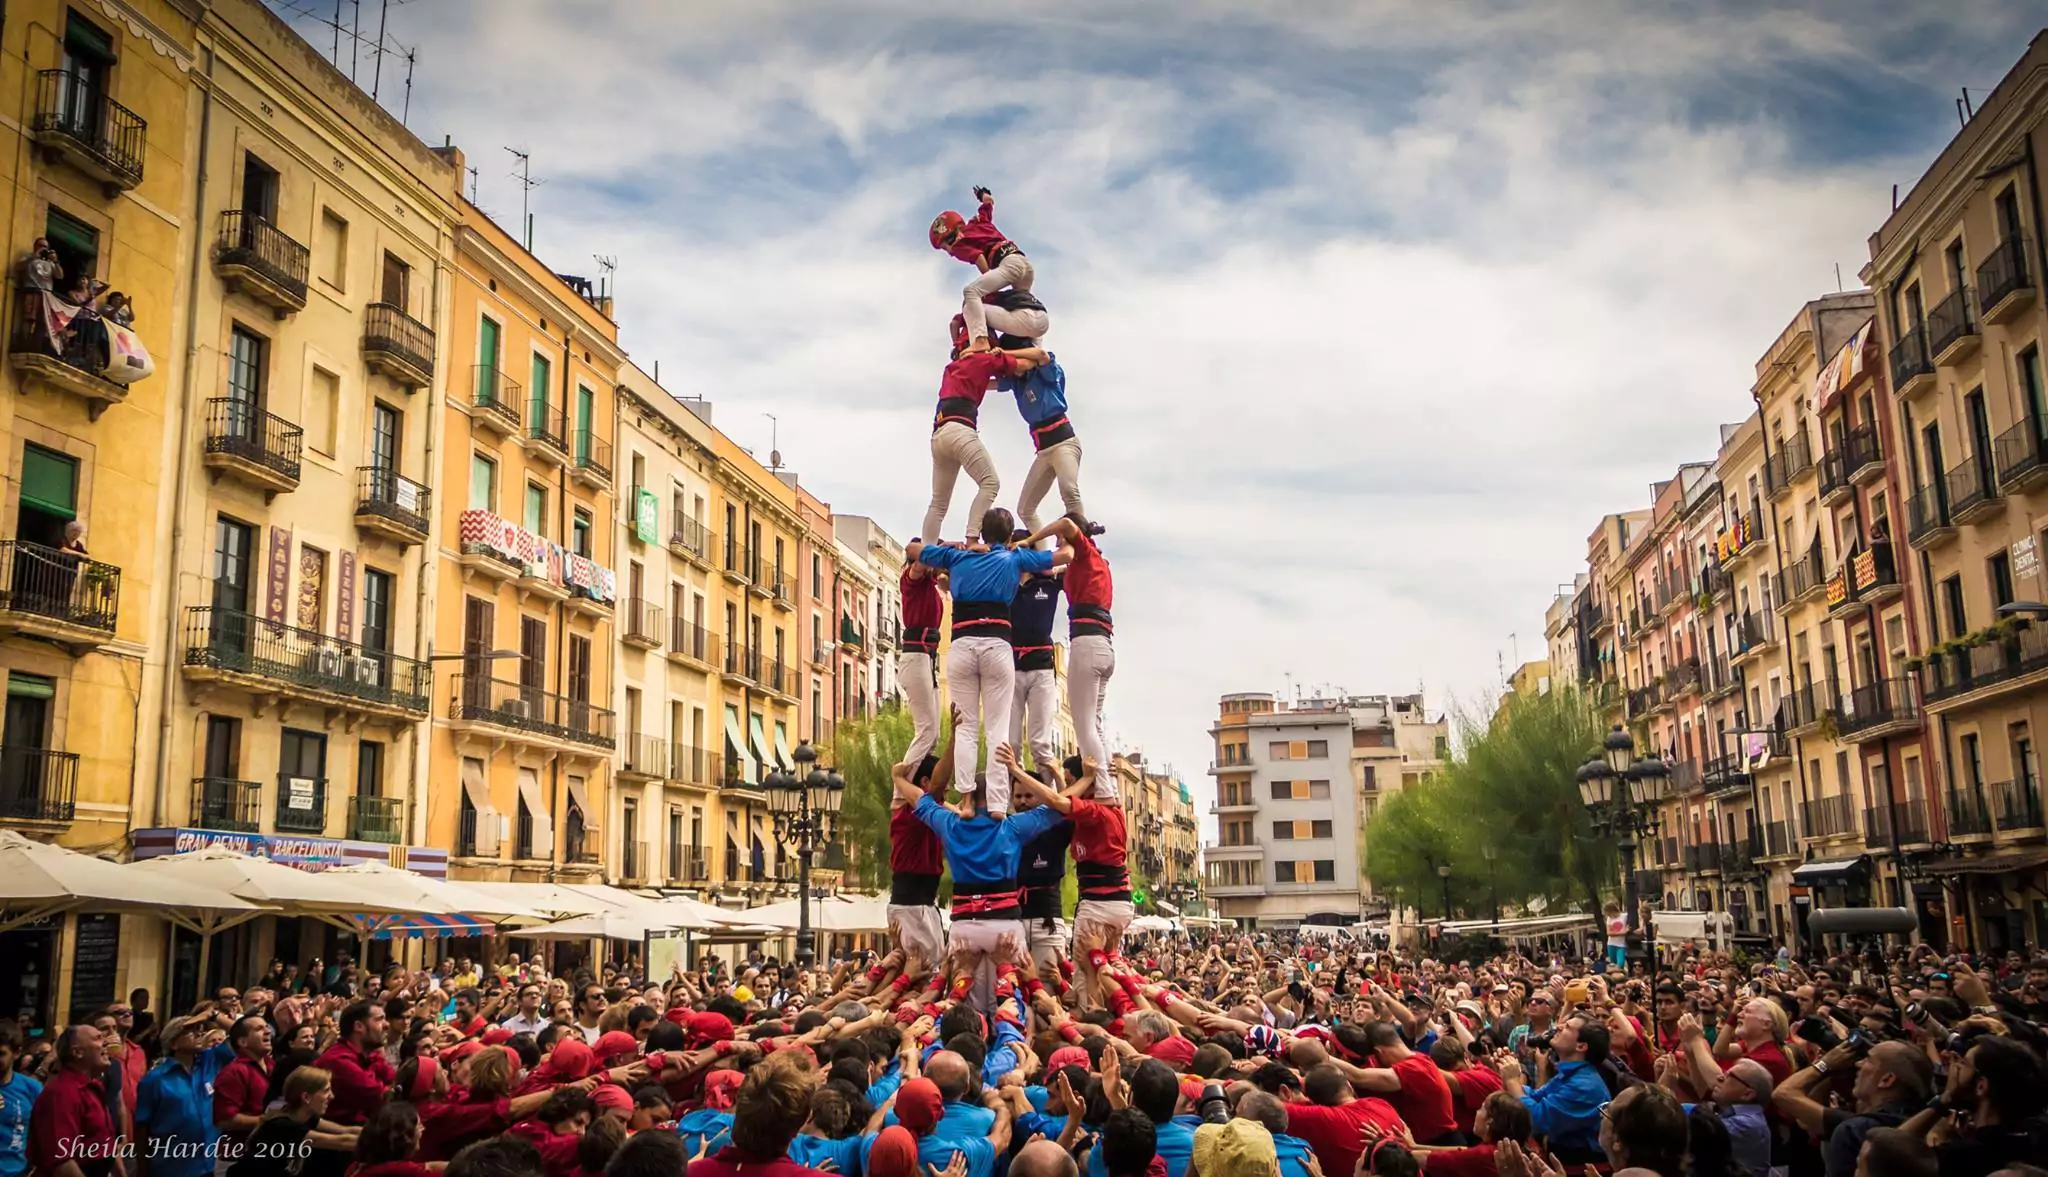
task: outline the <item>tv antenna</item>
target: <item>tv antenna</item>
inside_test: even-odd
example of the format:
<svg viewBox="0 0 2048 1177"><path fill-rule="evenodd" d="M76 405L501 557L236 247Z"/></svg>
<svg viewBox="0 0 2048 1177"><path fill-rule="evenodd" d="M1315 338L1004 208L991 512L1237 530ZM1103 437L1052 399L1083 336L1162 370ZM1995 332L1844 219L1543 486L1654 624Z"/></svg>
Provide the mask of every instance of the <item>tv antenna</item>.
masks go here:
<svg viewBox="0 0 2048 1177"><path fill-rule="evenodd" d="M515 158L517 169L514 175L522 185L522 221L525 231L525 248L531 253L533 246L533 219L530 209L530 194L533 189L546 181L532 178L530 167L531 153L506 146L505 150Z"/></svg>
<svg viewBox="0 0 2048 1177"><path fill-rule="evenodd" d="M781 456L779 452L779 420L773 413L765 413L760 414L771 421L771 448L768 465L769 470L779 470L782 465Z"/></svg>
<svg viewBox="0 0 2048 1177"><path fill-rule="evenodd" d="M616 256L604 255L592 255L600 271L598 293L600 300L608 299L611 295L612 285L615 281L617 262Z"/></svg>
<svg viewBox="0 0 2048 1177"><path fill-rule="evenodd" d="M479 169L472 165L466 168L470 181L471 188L470 201L472 205L477 204Z"/></svg>

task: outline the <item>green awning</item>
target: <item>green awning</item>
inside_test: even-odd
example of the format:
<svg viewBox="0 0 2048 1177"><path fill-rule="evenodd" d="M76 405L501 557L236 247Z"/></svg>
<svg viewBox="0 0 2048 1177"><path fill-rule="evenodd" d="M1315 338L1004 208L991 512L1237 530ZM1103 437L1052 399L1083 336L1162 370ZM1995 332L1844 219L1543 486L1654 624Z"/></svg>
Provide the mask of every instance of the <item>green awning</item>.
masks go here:
<svg viewBox="0 0 2048 1177"><path fill-rule="evenodd" d="M9 674L7 685L7 696L15 697L43 699L54 699L55 693L54 679L38 675L15 672Z"/></svg>
<svg viewBox="0 0 2048 1177"><path fill-rule="evenodd" d="M746 737L741 728L737 712L734 708L726 707L724 718L724 727L727 747L726 756L738 764L742 781L753 784L757 779L754 759L748 749Z"/></svg>
<svg viewBox="0 0 2048 1177"><path fill-rule="evenodd" d="M67 456L33 445L24 445L20 486L22 502L45 512L67 519L76 519L76 462Z"/></svg>
<svg viewBox="0 0 2048 1177"><path fill-rule="evenodd" d="M98 233L93 227L52 207L48 212L44 234L53 244L62 246L89 257L98 255Z"/></svg>

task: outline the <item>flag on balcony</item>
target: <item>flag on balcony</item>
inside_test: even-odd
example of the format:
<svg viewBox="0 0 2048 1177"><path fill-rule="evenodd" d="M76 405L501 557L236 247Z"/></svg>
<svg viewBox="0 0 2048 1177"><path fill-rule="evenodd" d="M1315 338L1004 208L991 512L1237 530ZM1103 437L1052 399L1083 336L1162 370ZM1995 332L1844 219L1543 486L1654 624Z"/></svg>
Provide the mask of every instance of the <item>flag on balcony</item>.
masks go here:
<svg viewBox="0 0 2048 1177"><path fill-rule="evenodd" d="M1769 733L1755 732L1743 733L1742 740L1743 758L1750 772L1754 772L1763 768L1769 764L1771 757L1771 741Z"/></svg>

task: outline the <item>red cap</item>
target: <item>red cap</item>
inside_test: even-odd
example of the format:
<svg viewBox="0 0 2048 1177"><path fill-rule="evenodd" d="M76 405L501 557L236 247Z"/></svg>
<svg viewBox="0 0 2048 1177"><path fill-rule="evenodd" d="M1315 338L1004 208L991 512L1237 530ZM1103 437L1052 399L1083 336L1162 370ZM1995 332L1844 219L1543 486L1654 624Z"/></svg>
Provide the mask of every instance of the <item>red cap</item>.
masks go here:
<svg viewBox="0 0 2048 1177"><path fill-rule="evenodd" d="M745 1077L737 1070L723 1069L711 1071L705 1078L702 1106L708 1110L727 1111L733 1108L737 1090Z"/></svg>
<svg viewBox="0 0 2048 1177"><path fill-rule="evenodd" d="M1184 1070L1193 1063L1197 1048L1191 1041L1178 1035L1171 1035L1154 1043L1147 1052L1149 1056L1166 1062L1172 1065L1178 1070Z"/></svg>
<svg viewBox="0 0 2048 1177"><path fill-rule="evenodd" d="M634 1104L632 1096L618 1085L608 1083L599 1085L591 1091L590 1098L599 1113L614 1110L631 1111Z"/></svg>
<svg viewBox="0 0 2048 1177"><path fill-rule="evenodd" d="M600 1065L613 1065L613 1060L623 1055L638 1055L639 1045L636 1039L628 1032L616 1030L602 1034L592 1049Z"/></svg>
<svg viewBox="0 0 2048 1177"><path fill-rule="evenodd" d="M489 1046L509 1043L515 1035L511 1030L502 1026L496 1026L485 1030L479 1039L482 1045Z"/></svg>
<svg viewBox="0 0 2048 1177"><path fill-rule="evenodd" d="M486 1048L483 1043L473 1039L459 1042L439 1051L439 1059L450 1064L480 1053Z"/></svg>
<svg viewBox="0 0 2048 1177"><path fill-rule="evenodd" d="M1090 1068L1089 1057L1085 1048L1077 1046L1062 1046L1052 1052L1047 1061L1047 1069L1048 1073L1062 1069L1069 1065L1079 1065L1085 1068Z"/></svg>
<svg viewBox="0 0 2048 1177"><path fill-rule="evenodd" d="M868 1177L922 1177L916 1140L909 1130L900 1125L891 1125L883 1129L873 1140L869 1148L865 1166Z"/></svg>
<svg viewBox="0 0 2048 1177"><path fill-rule="evenodd" d="M734 1029L731 1020L725 1015L707 1011L690 1014L684 1023L689 1047L694 1050L714 1043L732 1040Z"/></svg>
<svg viewBox="0 0 2048 1177"><path fill-rule="evenodd" d="M902 1125L917 1135L930 1134L943 1113L943 1099L934 1081L920 1077L904 1082L897 1093L895 1108L897 1116Z"/></svg>

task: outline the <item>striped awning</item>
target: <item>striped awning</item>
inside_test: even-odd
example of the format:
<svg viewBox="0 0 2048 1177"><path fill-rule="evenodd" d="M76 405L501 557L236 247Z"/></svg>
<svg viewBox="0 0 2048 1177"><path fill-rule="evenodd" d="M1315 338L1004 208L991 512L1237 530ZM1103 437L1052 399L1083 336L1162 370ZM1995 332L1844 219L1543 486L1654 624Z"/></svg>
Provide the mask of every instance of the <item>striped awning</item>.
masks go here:
<svg viewBox="0 0 2048 1177"><path fill-rule="evenodd" d="M461 915L422 914L408 917L373 933L372 938L378 940L480 936L494 935L497 927L492 922Z"/></svg>

